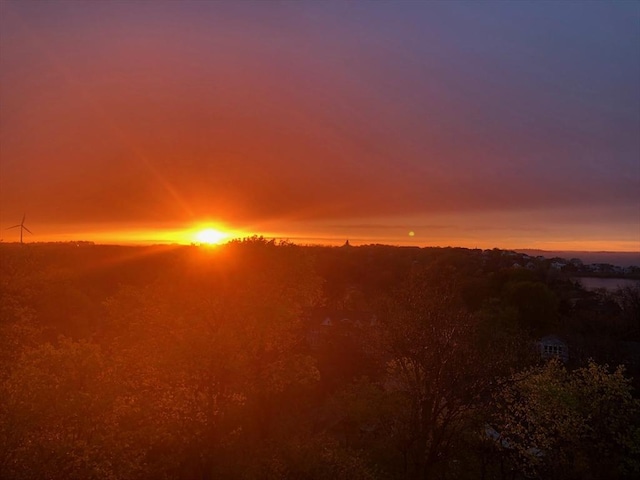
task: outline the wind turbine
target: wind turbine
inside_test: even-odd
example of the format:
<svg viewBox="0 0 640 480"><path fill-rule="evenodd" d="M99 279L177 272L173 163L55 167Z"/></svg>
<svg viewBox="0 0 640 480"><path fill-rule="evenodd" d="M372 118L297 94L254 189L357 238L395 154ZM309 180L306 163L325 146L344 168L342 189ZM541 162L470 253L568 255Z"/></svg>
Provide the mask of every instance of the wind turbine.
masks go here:
<svg viewBox="0 0 640 480"><path fill-rule="evenodd" d="M33 234L24 224L26 216L26 214L23 214L23 217L21 223L8 228L6 229L20 228L20 243L23 244L23 231L25 230L31 234Z"/></svg>

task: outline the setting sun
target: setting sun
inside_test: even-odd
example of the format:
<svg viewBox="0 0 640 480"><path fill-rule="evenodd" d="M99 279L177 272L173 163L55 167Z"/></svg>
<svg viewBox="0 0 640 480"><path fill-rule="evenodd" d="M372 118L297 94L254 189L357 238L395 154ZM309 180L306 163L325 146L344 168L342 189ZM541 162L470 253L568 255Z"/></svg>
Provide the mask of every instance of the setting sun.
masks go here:
<svg viewBox="0 0 640 480"><path fill-rule="evenodd" d="M229 237L227 233L211 228L207 228L197 232L195 235L195 242L199 243L212 245L221 243L221 242Z"/></svg>

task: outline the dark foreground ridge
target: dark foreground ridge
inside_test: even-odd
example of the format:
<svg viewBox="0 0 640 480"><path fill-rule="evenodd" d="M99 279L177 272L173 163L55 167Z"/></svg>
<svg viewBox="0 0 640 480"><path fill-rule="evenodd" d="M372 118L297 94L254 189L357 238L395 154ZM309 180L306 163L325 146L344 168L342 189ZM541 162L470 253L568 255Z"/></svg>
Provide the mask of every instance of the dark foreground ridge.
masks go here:
<svg viewBox="0 0 640 480"><path fill-rule="evenodd" d="M640 295L639 268L494 249L392 247L388 246L307 247L255 237L212 248L174 245L131 247L83 243L35 244L0 244L0 478L7 479L266 479L526 479L632 479L640 474L637 443L640 433ZM626 278L628 285L587 291L579 277L584 275Z"/></svg>

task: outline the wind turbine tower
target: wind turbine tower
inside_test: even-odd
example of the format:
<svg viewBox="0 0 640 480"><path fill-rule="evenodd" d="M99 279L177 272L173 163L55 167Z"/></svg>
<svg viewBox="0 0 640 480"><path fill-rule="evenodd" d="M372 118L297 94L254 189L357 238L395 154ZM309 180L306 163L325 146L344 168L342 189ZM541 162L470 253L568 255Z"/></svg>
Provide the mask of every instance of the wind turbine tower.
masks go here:
<svg viewBox="0 0 640 480"><path fill-rule="evenodd" d="M8 229L6 230L20 227L20 244L23 244L23 231L25 230L31 234L33 234L24 224L26 216L26 214L23 214L23 217L21 223L7 228Z"/></svg>

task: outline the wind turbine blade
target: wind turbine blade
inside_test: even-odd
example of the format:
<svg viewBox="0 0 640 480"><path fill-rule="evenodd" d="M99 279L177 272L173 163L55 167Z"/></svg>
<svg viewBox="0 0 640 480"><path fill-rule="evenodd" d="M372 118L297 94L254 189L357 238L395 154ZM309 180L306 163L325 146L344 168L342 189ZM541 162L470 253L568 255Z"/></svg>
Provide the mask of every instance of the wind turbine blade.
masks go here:
<svg viewBox="0 0 640 480"><path fill-rule="evenodd" d="M26 226L22 225L22 228L31 234L33 234Z"/></svg>
<svg viewBox="0 0 640 480"><path fill-rule="evenodd" d="M21 227L21 226L19 223L18 225L10 226L12 227L8 227L5 229L9 229Z"/></svg>
<svg viewBox="0 0 640 480"><path fill-rule="evenodd" d="M26 218L26 213L24 213L23 216L21 223L21 225L23 225Z"/></svg>

